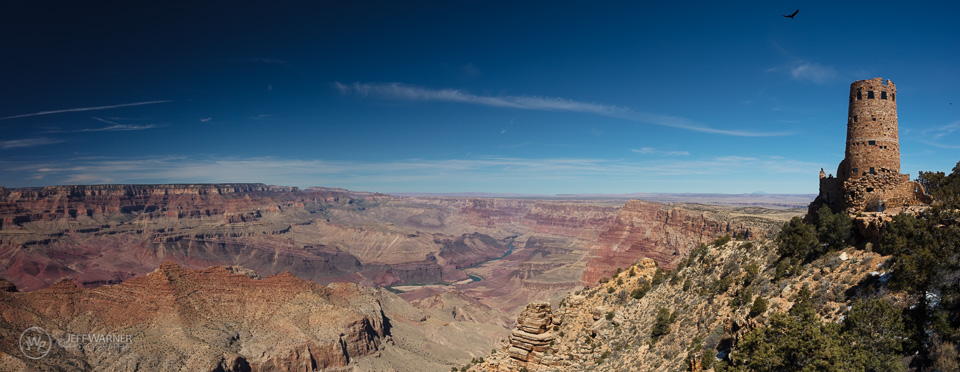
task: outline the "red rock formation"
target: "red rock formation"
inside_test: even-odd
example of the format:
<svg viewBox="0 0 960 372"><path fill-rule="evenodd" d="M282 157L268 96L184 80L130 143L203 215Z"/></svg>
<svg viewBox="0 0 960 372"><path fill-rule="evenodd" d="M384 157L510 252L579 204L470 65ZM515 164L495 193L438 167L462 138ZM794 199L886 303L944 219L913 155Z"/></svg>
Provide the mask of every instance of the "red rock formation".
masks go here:
<svg viewBox="0 0 960 372"><path fill-rule="evenodd" d="M379 194L357 193L336 189L310 188L302 191L295 187L269 186L262 184L180 184L176 185L112 185L52 186L41 188L0 189L0 227L5 228L34 221L54 221L65 218L76 220L77 217L145 212L137 218L146 219L163 218L190 218L213 217L236 221L261 218L263 213L275 213L286 207L303 207L305 202L336 202L357 199L390 199L385 195Z"/></svg>
<svg viewBox="0 0 960 372"><path fill-rule="evenodd" d="M0 292L16 292L18 291L16 286L11 282L5 279L1 278L0 279Z"/></svg>
<svg viewBox="0 0 960 372"><path fill-rule="evenodd" d="M661 268L670 269L676 267L676 262L701 243L708 243L720 235L749 234L750 230L743 225L709 218L703 214L695 214L686 209L632 199L621 210L619 215L609 229L601 234L598 241L591 247L589 259L581 280L586 285L594 285L602 277L608 277L619 268L626 267L645 257L653 258Z"/></svg>
<svg viewBox="0 0 960 372"><path fill-rule="evenodd" d="M583 204L559 203L549 203L537 202L524 217L523 224L530 227L533 233L547 234L591 240L595 240L604 229L615 220L618 208Z"/></svg>
<svg viewBox="0 0 960 372"><path fill-rule="evenodd" d="M458 206L460 216L473 226L480 227L492 227L515 224L519 222L529 211L535 202L527 200L503 199L440 199L441 205L449 205Z"/></svg>
<svg viewBox="0 0 960 372"><path fill-rule="evenodd" d="M390 199L387 195L349 192L339 189L310 188L305 190L259 184L202 184L198 185L126 185L58 186L40 188L0 189L0 273L24 290L36 290L62 278L72 277L85 286L113 284L150 271L165 259L173 259L192 267L238 264L268 274L289 270L313 280L326 283L338 280L353 280L361 265L357 258L334 247L304 247L283 236L297 223L311 222L311 214L331 206L373 205Z"/></svg>
<svg viewBox="0 0 960 372"><path fill-rule="evenodd" d="M29 327L40 326L56 340L49 357L34 361L25 358L15 343L3 343L0 347L0 358L20 358L26 365L41 369L134 370L313 370L347 365L352 359L376 352L389 332L381 307L372 290L351 284L335 284L324 286L299 279L288 273L272 276L259 280L225 267L213 267L201 270L185 269L168 260L154 272L116 285L84 290L65 280L40 291L21 293L0 292L0 333L4 339L12 340ZM80 353L69 347L70 335L93 335L98 334L121 335L122 345L88 344L103 347Z"/></svg>
<svg viewBox="0 0 960 372"><path fill-rule="evenodd" d="M448 264L453 266L458 269L466 268L478 263L502 256L509 248L507 244L496 240L486 235L476 233L471 234L465 234L455 239L449 239L442 242L441 250L439 255L446 260Z"/></svg>

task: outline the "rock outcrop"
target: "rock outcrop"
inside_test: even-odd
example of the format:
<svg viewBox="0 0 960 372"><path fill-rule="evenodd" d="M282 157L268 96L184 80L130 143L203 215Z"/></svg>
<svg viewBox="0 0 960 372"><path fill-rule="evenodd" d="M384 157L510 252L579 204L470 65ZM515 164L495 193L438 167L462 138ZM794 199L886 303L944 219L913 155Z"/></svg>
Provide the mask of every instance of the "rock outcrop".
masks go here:
<svg viewBox="0 0 960 372"><path fill-rule="evenodd" d="M656 280L657 267L653 259L645 258L621 271L596 287L569 294L552 307L544 303L531 303L518 320L518 328L502 346L468 367L470 371L651 371L690 370L723 362L715 359L707 361L704 357L723 358L732 351L735 356L737 343L752 330L767 325L772 314L789 311L804 288L818 298L815 312L825 322L839 322L848 315L852 305L875 288L869 287L885 274L874 271L885 265L889 257L849 247L841 252L831 252L807 265L801 274L776 279L778 256L775 244L766 238L751 241L735 240L719 247L710 246L672 272ZM764 298L768 305L763 311L753 314L755 298ZM890 299L902 298L900 294L893 294ZM754 265L757 271L746 269Z"/></svg>
<svg viewBox="0 0 960 372"><path fill-rule="evenodd" d="M1 278L0 279L0 292L16 292L18 291L16 286L11 282L5 279Z"/></svg>
<svg viewBox="0 0 960 372"><path fill-rule="evenodd" d="M346 366L354 359L377 352L390 336L389 326L374 290L350 284L321 285L299 279L288 273L255 279L245 270L223 266L191 271L168 260L152 273L116 285L85 289L65 280L43 290L25 293L0 292L3 305L0 329L4 339L13 340L29 327L40 326L56 341L47 357L36 360L26 359L15 343L4 343L0 348L0 357L20 359L27 367L47 370L74 369L101 370L248 370L302 371ZM78 341L76 335L92 335ZM96 335L113 335L105 340Z"/></svg>
<svg viewBox="0 0 960 372"><path fill-rule="evenodd" d="M545 352L551 347L556 336L551 330L554 325L550 304L546 302L539 301L528 304L524 310L519 314L517 328L511 334L509 340L510 345L508 350L509 356L521 362L537 364L544 360ZM559 318L556 323L559 324Z"/></svg>

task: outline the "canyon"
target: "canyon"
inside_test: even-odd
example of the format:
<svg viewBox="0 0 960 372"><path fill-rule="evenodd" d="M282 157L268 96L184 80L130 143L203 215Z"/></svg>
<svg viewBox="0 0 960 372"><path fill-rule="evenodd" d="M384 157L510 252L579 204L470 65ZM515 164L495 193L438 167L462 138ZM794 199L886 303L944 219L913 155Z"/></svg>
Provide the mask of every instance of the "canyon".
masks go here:
<svg viewBox="0 0 960 372"><path fill-rule="evenodd" d="M361 356L324 361L331 367L345 363L372 368L394 368L425 357L411 344L433 345L428 354L437 370L445 370L467 358L483 355L498 341L508 336L517 316L531 301L555 302L576 289L595 286L601 278L612 276L616 270L646 259L665 269L671 269L694 248L724 235L762 240L802 208L782 208L783 199L764 206L749 205L725 206L594 198L498 198L463 196L400 196L317 187L303 189L259 184L199 184L195 185L109 185L0 189L0 276L24 298L37 294L72 296L141 286L161 273L180 272L226 275L223 268L242 268L268 285L282 277L326 288L351 283L369 307L381 303L385 319L367 322L393 324L393 329L374 330L376 345L354 353ZM204 366L235 364L237 354L251 365L265 365L264 355L287 360L283 350L254 356L232 351L229 359L206 358ZM0 327L9 333L29 325L4 320ZM72 319L72 313L48 313L37 320ZM24 300L15 311L29 311L32 302ZM225 313L210 317L225 321L236 314ZM156 319L138 318L143 324L153 324ZM3 308L4 319L15 308ZM13 359L20 354L4 351Z"/></svg>

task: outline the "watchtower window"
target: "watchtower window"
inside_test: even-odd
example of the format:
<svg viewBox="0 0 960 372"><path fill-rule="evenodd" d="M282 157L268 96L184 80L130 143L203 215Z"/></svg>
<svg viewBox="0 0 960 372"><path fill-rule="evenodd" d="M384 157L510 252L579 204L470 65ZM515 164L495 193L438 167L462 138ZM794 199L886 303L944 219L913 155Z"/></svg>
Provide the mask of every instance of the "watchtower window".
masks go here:
<svg viewBox="0 0 960 372"><path fill-rule="evenodd" d="M872 99L876 98L874 96L874 91L870 90L872 91L868 91L868 95L867 97L868 99Z"/></svg>
<svg viewBox="0 0 960 372"><path fill-rule="evenodd" d="M854 123L858 122L858 116L854 115L856 116L853 116L853 121Z"/></svg>
<svg viewBox="0 0 960 372"><path fill-rule="evenodd" d="M857 93L857 100L861 100L862 98L862 93L863 92L859 91Z"/></svg>
<svg viewBox="0 0 960 372"><path fill-rule="evenodd" d="M876 118L874 117L870 118L873 120L871 121L876 121Z"/></svg>
<svg viewBox="0 0 960 372"><path fill-rule="evenodd" d="M853 168L853 172L851 173L856 174L858 173L858 168Z"/></svg>
<svg viewBox="0 0 960 372"><path fill-rule="evenodd" d="M874 167L870 167L869 172L871 174L876 174L875 168Z"/></svg>
<svg viewBox="0 0 960 372"><path fill-rule="evenodd" d="M892 100L895 101L895 93L892 93L891 96L892 96Z"/></svg>
<svg viewBox="0 0 960 372"><path fill-rule="evenodd" d="M868 145L873 146L877 145L875 144L877 143L873 140L869 140L871 141L868 141Z"/></svg>
<svg viewBox="0 0 960 372"><path fill-rule="evenodd" d="M887 95L885 91L882 91L881 94L881 99L887 100L885 99L887 99Z"/></svg>

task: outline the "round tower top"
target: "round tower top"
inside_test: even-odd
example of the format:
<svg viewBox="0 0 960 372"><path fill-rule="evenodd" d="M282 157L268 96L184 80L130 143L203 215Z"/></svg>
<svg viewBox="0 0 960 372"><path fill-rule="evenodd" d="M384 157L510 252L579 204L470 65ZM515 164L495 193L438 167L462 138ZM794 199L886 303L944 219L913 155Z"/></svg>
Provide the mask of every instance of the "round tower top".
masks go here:
<svg viewBox="0 0 960 372"><path fill-rule="evenodd" d="M867 91L868 90L883 90L892 93L896 91L895 85L892 81L888 79L884 81L881 77L876 77L876 78L864 80L859 80L851 83L851 91L857 91L857 88Z"/></svg>

